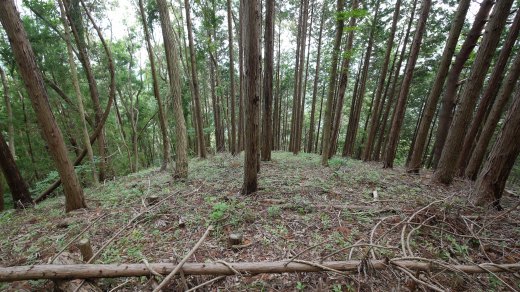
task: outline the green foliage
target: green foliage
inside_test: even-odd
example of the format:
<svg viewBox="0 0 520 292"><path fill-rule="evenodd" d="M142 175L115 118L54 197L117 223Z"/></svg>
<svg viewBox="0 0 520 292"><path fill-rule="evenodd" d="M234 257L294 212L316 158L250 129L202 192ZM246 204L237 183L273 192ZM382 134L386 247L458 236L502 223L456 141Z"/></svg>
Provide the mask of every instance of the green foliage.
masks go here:
<svg viewBox="0 0 520 292"><path fill-rule="evenodd" d="M218 221L223 218L226 212L229 208L229 205L224 202L219 202L214 205L213 206L212 211L210 215L211 220L214 221Z"/></svg>
<svg viewBox="0 0 520 292"><path fill-rule="evenodd" d="M304 290L305 286L302 282L298 281L296 284L296 288L298 291L302 291Z"/></svg>

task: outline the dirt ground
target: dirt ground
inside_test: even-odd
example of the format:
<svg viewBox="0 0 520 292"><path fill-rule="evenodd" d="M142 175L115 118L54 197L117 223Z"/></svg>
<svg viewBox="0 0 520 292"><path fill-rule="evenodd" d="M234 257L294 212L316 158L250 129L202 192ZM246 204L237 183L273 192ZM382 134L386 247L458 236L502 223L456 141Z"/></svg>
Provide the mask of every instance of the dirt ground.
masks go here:
<svg viewBox="0 0 520 292"><path fill-rule="evenodd" d="M364 163L353 159L332 158L329 168L320 167L320 156L309 154L293 155L283 152L274 152L272 162L262 162L259 178L260 191L247 197L240 194L243 158L221 154L205 160L194 159L190 160L190 177L185 181L173 181L170 173L151 169L107 182L96 188L85 189L89 209L64 214L64 197L51 198L33 208L19 211L10 210L0 214L0 267L42 264L62 250L79 255L75 242L67 244L88 227L80 238L89 237L95 253L113 237L113 241L103 249L95 263L142 263L144 259L149 262L179 262L196 243L210 224L216 227L188 262L213 262L221 260L228 263L243 262L278 261L294 258L313 262L370 259L414 258L420 262L436 261L447 264L520 264L520 218L519 197L512 193L506 194L502 202L503 212L480 210L468 205L467 198L471 190L471 182L458 180L450 187L431 183L431 173L424 173L420 176L408 174L402 168L382 169L380 163ZM450 291L495 291L520 290L520 275L511 273L486 273L470 275L458 272L412 273L415 278L428 284L417 284L407 272L390 266L382 271L366 267L353 274L340 274L332 272L247 275L228 276L203 287L201 291L431 291L431 286ZM151 291L151 280L146 277L97 280L97 285L107 292L119 286L118 291ZM0 284L0 291L51 291L55 287L51 281L36 280ZM182 291L210 280L215 276L187 276L172 281L169 290ZM170 197L147 213L146 197L157 196L159 200ZM241 246L231 248L228 239L230 233L243 234ZM140 213L144 214L128 224L133 217Z"/></svg>

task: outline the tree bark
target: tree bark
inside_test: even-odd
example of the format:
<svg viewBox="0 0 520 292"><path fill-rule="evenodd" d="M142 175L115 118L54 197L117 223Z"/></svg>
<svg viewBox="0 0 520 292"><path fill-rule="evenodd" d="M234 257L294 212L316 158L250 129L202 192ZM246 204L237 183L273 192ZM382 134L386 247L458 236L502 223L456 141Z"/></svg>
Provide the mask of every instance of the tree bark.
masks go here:
<svg viewBox="0 0 520 292"><path fill-rule="evenodd" d="M100 97L96 79L95 79L93 71L87 51L87 46L84 39L84 31L80 9L80 0L64 0L64 6L71 28L71 30L75 39L78 50L80 62L81 62L86 74L92 102L94 106L95 118L96 126L101 124L102 114L100 103ZM100 159L99 166L99 180L104 181L106 177L107 160L106 153L106 145L104 132L102 131L98 138L98 150Z"/></svg>
<svg viewBox="0 0 520 292"><path fill-rule="evenodd" d="M487 21L487 17L494 4L494 0L483 0L481 4L471 28L464 41L448 74L444 94L441 100L441 105L439 113L439 120L435 140L435 145L433 161L434 168L436 168L439 159L442 153L451 122L453 110L455 106L455 98L457 93L457 89L459 81L459 77L464 67L464 66L475 46Z"/></svg>
<svg viewBox="0 0 520 292"><path fill-rule="evenodd" d="M238 153L237 149L236 134L236 120L235 109L236 101L235 88L234 53L233 39L232 20L232 11L231 0L227 0L227 9L228 31L229 52L230 66L229 64L230 75L230 96L231 104L230 108L231 122L230 145L231 143L230 151L232 155L236 155Z"/></svg>
<svg viewBox="0 0 520 292"><path fill-rule="evenodd" d="M188 174L187 134L182 106L181 83L179 69L179 58L178 49L175 41L167 5L166 0L157 0L157 2L164 43L169 79L170 93L172 97L175 122L175 145L176 163L174 171L174 178L178 178L182 179L187 178Z"/></svg>
<svg viewBox="0 0 520 292"><path fill-rule="evenodd" d="M20 208L20 209L29 207L34 204L30 193L27 185L20 173L13 156L6 142L2 133L0 131L0 166L2 170L4 176L10 189L13 203L15 208ZM2 186L2 191L0 192L0 196L2 196L2 205L3 203L3 186Z"/></svg>
<svg viewBox="0 0 520 292"><path fill-rule="evenodd" d="M160 130L161 132L163 159L161 166L161 170L166 170L168 163L170 159L170 149L166 115L164 110L162 101L159 90L159 86L155 64L155 59L153 49L150 38L150 34L149 32L144 9L143 0L139 0L139 7L140 15L144 33L148 55L150 63L153 89L154 96L157 102L158 107L159 121ZM198 114L200 118L200 101L199 103L199 111L195 110L196 115ZM201 133L197 132L198 136ZM193 80L197 80L194 77ZM199 145L201 145L199 140ZM199 121L197 118L197 122Z"/></svg>
<svg viewBox="0 0 520 292"><path fill-rule="evenodd" d="M264 71L263 86L264 106L262 128L262 135L264 143L261 154L262 154L262 161L271 161L272 139L273 132L272 123L272 116L271 112L273 96L273 67L274 59L273 61L274 49L274 20L275 0L266 0L266 16L265 21L264 44Z"/></svg>
<svg viewBox="0 0 520 292"><path fill-rule="evenodd" d="M466 15L470 5L471 0L461 0L459 3L455 13L448 37L443 52L442 56L432 88L428 96L427 103L422 115L410 160L408 164L408 172L418 173L421 166L422 159L426 141L428 137L429 130L432 123L433 117L436 111L439 99L444 85L460 34L464 24Z"/></svg>
<svg viewBox="0 0 520 292"><path fill-rule="evenodd" d="M322 6L322 13L320 19L320 27L318 36L317 53L314 79L313 88L310 119L308 139L307 142L307 152L312 154L313 150L314 140L315 124L315 120L316 104L318 89L318 84L320 79L319 76L321 60L321 48L323 31L325 16L327 10L326 2Z"/></svg>
<svg viewBox="0 0 520 292"><path fill-rule="evenodd" d="M278 43L277 58L276 81L276 89L274 97L274 106L272 132L273 137L272 142L272 150L280 150L280 144L281 122L281 104L282 106L281 99L282 99L280 91L280 75L281 45L281 17L279 17L278 28L279 26L278 33Z"/></svg>
<svg viewBox="0 0 520 292"><path fill-rule="evenodd" d="M337 65L339 57L340 51L341 42L343 31L344 25L344 21L341 17L336 17L336 29L334 41L333 46L331 65L331 72L329 76L328 90L326 102L324 122L323 125L323 138L322 155L321 164L324 166L328 166L329 155L330 151L330 141L332 129L332 115L334 98L335 88L335 84L337 76ZM338 0L337 3L337 14L344 10L343 9L344 1Z"/></svg>
<svg viewBox="0 0 520 292"><path fill-rule="evenodd" d="M48 146L49 151L54 161L61 179L64 183L64 189L66 201L66 212L77 209L86 207L82 189L73 167L69 159L66 147L64 143L62 134L56 123L48 102L48 96L41 72L39 70L35 60L35 57L13 0L2 0L1 2L3 9L0 10L0 20L9 39L22 78L29 94L37 118L42 131L42 135Z"/></svg>
<svg viewBox="0 0 520 292"><path fill-rule="evenodd" d="M489 114L485 122L481 133L475 146L475 148L465 171L465 177L475 180L485 155L486 151L495 131L497 125L500 120L501 115L513 92L520 75L520 54L517 53L506 79L505 83L502 86L495 102L494 102Z"/></svg>
<svg viewBox="0 0 520 292"><path fill-rule="evenodd" d="M463 146L457 163L458 175L463 175L470 158L475 143L478 139L478 132L483 123L486 113L488 113L493 104L498 92L506 70L507 63L519 34L520 28L520 8L516 13L513 23L509 29L509 32L506 40L502 47L499 57L494 66L494 68L486 88L479 102L478 109L472 122L470 128L465 136Z"/></svg>
<svg viewBox="0 0 520 292"><path fill-rule="evenodd" d="M246 120L244 138L245 153L244 164L244 182L242 190L242 194L250 194L257 191L257 170L259 146L258 144L259 118L259 107L260 99L258 86L260 54L258 38L259 38L259 26L260 12L258 0L241 0L244 9L243 20L244 30L248 32L243 39L244 52L245 88L245 116Z"/></svg>
<svg viewBox="0 0 520 292"><path fill-rule="evenodd" d="M468 80L465 85L455 115L451 124L441 156L435 173L433 179L444 184L450 184L456 172L456 166L459 152L463 142L463 137L470 122L471 116L478 98L494 53L499 42L501 33L505 26L509 12L514 0L504 0L497 3L491 16L490 20L486 26L485 32L469 76Z"/></svg>
<svg viewBox="0 0 520 292"><path fill-rule="evenodd" d="M68 60L71 71L71 78L74 89L78 102L78 111L80 115L80 119L82 123L82 128L83 140L88 156L91 166L92 177L94 185L97 186L99 182L98 179L92 146L91 147L89 136L83 101L83 97L81 92L78 75L73 53L71 40L70 35L69 26L67 22L65 10L62 1L58 0L58 4L60 9L61 18L64 28L64 38L67 46L67 50Z"/></svg>
<svg viewBox="0 0 520 292"><path fill-rule="evenodd" d="M0 67L0 77L3 85L4 91L4 99L6 107L6 109L8 117L8 126L9 144L9 148L12 154L13 158L15 158L16 160L15 147L14 127L13 120L13 114L11 104L9 88L8 84L4 70Z"/></svg>
<svg viewBox="0 0 520 292"><path fill-rule="evenodd" d="M399 140L400 132L403 123L405 111L406 103L408 96L414 71L414 68L418 57L424 32L426 28L426 24L431 6L431 0L423 0L421 11L418 21L415 34L410 53L407 63L396 107L388 140L387 148L384 163L384 168L392 168L396 153Z"/></svg>
<svg viewBox="0 0 520 292"><path fill-rule="evenodd" d="M352 50L353 48L354 34L354 30L351 28L347 36L345 48L343 54L343 60L340 74L334 115L331 134L329 143L329 158L335 154L336 147L335 147L338 137L341 124L341 120L343 109L344 97L348 83L348 78L351 58L353 54ZM379 11L379 5L380 1L378 0L376 7L376 11L371 29L374 29L377 19ZM370 55L373 41L373 32L372 30L366 55ZM347 27L352 28L356 26L356 17L352 16ZM358 1L354 0L352 3L352 11L358 9ZM363 96L360 94L357 102L362 102ZM355 122L351 124L349 120L349 125L348 129L351 129ZM368 72L368 64L364 63L364 66ZM355 109L351 109L351 116L352 116ZM366 58L364 62L368 62ZM359 104L359 109L362 107ZM357 123L356 125L355 124L357 130ZM355 133L353 137L355 138Z"/></svg>
<svg viewBox="0 0 520 292"><path fill-rule="evenodd" d="M478 177L471 195L471 202L476 205L481 206L488 207L492 205L495 207L500 208L499 204L504 190L507 179L516 160L520 152L520 91L517 91L510 109L507 114L500 134L483 168Z"/></svg>

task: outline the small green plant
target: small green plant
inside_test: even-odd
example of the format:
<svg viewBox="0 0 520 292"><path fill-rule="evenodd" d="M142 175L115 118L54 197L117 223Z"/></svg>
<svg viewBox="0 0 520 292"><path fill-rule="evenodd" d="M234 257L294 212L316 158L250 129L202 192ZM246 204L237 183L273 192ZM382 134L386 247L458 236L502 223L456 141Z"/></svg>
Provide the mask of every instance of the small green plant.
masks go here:
<svg viewBox="0 0 520 292"><path fill-rule="evenodd" d="M332 287L332 291L335 292L342 292L342 285L340 284L336 284Z"/></svg>
<svg viewBox="0 0 520 292"><path fill-rule="evenodd" d="M217 202L213 207L212 212L210 215L211 220L216 221L217 221L223 218L225 214L225 212L229 209L229 205L223 202Z"/></svg>
<svg viewBox="0 0 520 292"><path fill-rule="evenodd" d="M270 218L271 216L272 218L280 216L281 210L282 209L278 206L270 206L267 211Z"/></svg>
<svg viewBox="0 0 520 292"><path fill-rule="evenodd" d="M299 281L296 283L296 289L299 291L303 291L303 290L305 287L305 285Z"/></svg>

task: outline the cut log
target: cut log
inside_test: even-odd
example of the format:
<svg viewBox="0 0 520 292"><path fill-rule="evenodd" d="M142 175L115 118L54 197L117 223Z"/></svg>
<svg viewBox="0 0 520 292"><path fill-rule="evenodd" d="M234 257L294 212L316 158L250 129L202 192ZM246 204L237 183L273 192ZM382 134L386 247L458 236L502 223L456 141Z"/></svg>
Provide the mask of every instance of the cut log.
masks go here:
<svg viewBox="0 0 520 292"><path fill-rule="evenodd" d="M243 236L241 233L232 233L231 235L230 233L228 239L229 245L233 246L234 245L238 245L242 244Z"/></svg>
<svg viewBox="0 0 520 292"><path fill-rule="evenodd" d="M134 277L151 275L148 267L144 264L64 264L62 265L40 265L5 267L0 267L0 282L41 279L69 279ZM251 262L231 263L232 268L241 273L257 274L268 273L307 272L319 272L324 271L321 267L331 268L340 271L357 273L361 260L353 260L349 261L322 262L319 267L307 264L286 261L270 262ZM461 265L453 265L445 264L441 266L429 263L407 260L393 260L401 267L416 271L442 271L446 273L456 271L468 273L481 273L520 272L520 264L501 264ZM181 270L186 275L233 275L236 273L225 265L220 263L185 263ZM172 263L155 263L149 265L153 270L163 275L169 274L177 265ZM373 269L378 270L386 269L390 266L388 261L382 260L372 260L369 264ZM451 271L445 268L450 267Z"/></svg>
<svg viewBox="0 0 520 292"><path fill-rule="evenodd" d="M90 282L86 281L83 283L82 277L76 277L79 279L67 280L63 280L63 278L54 281L57 291L70 292L76 291L81 292L101 292L102 290L94 284ZM74 266L82 263L81 260L72 254L66 252L62 252L54 261L55 264L50 266Z"/></svg>

